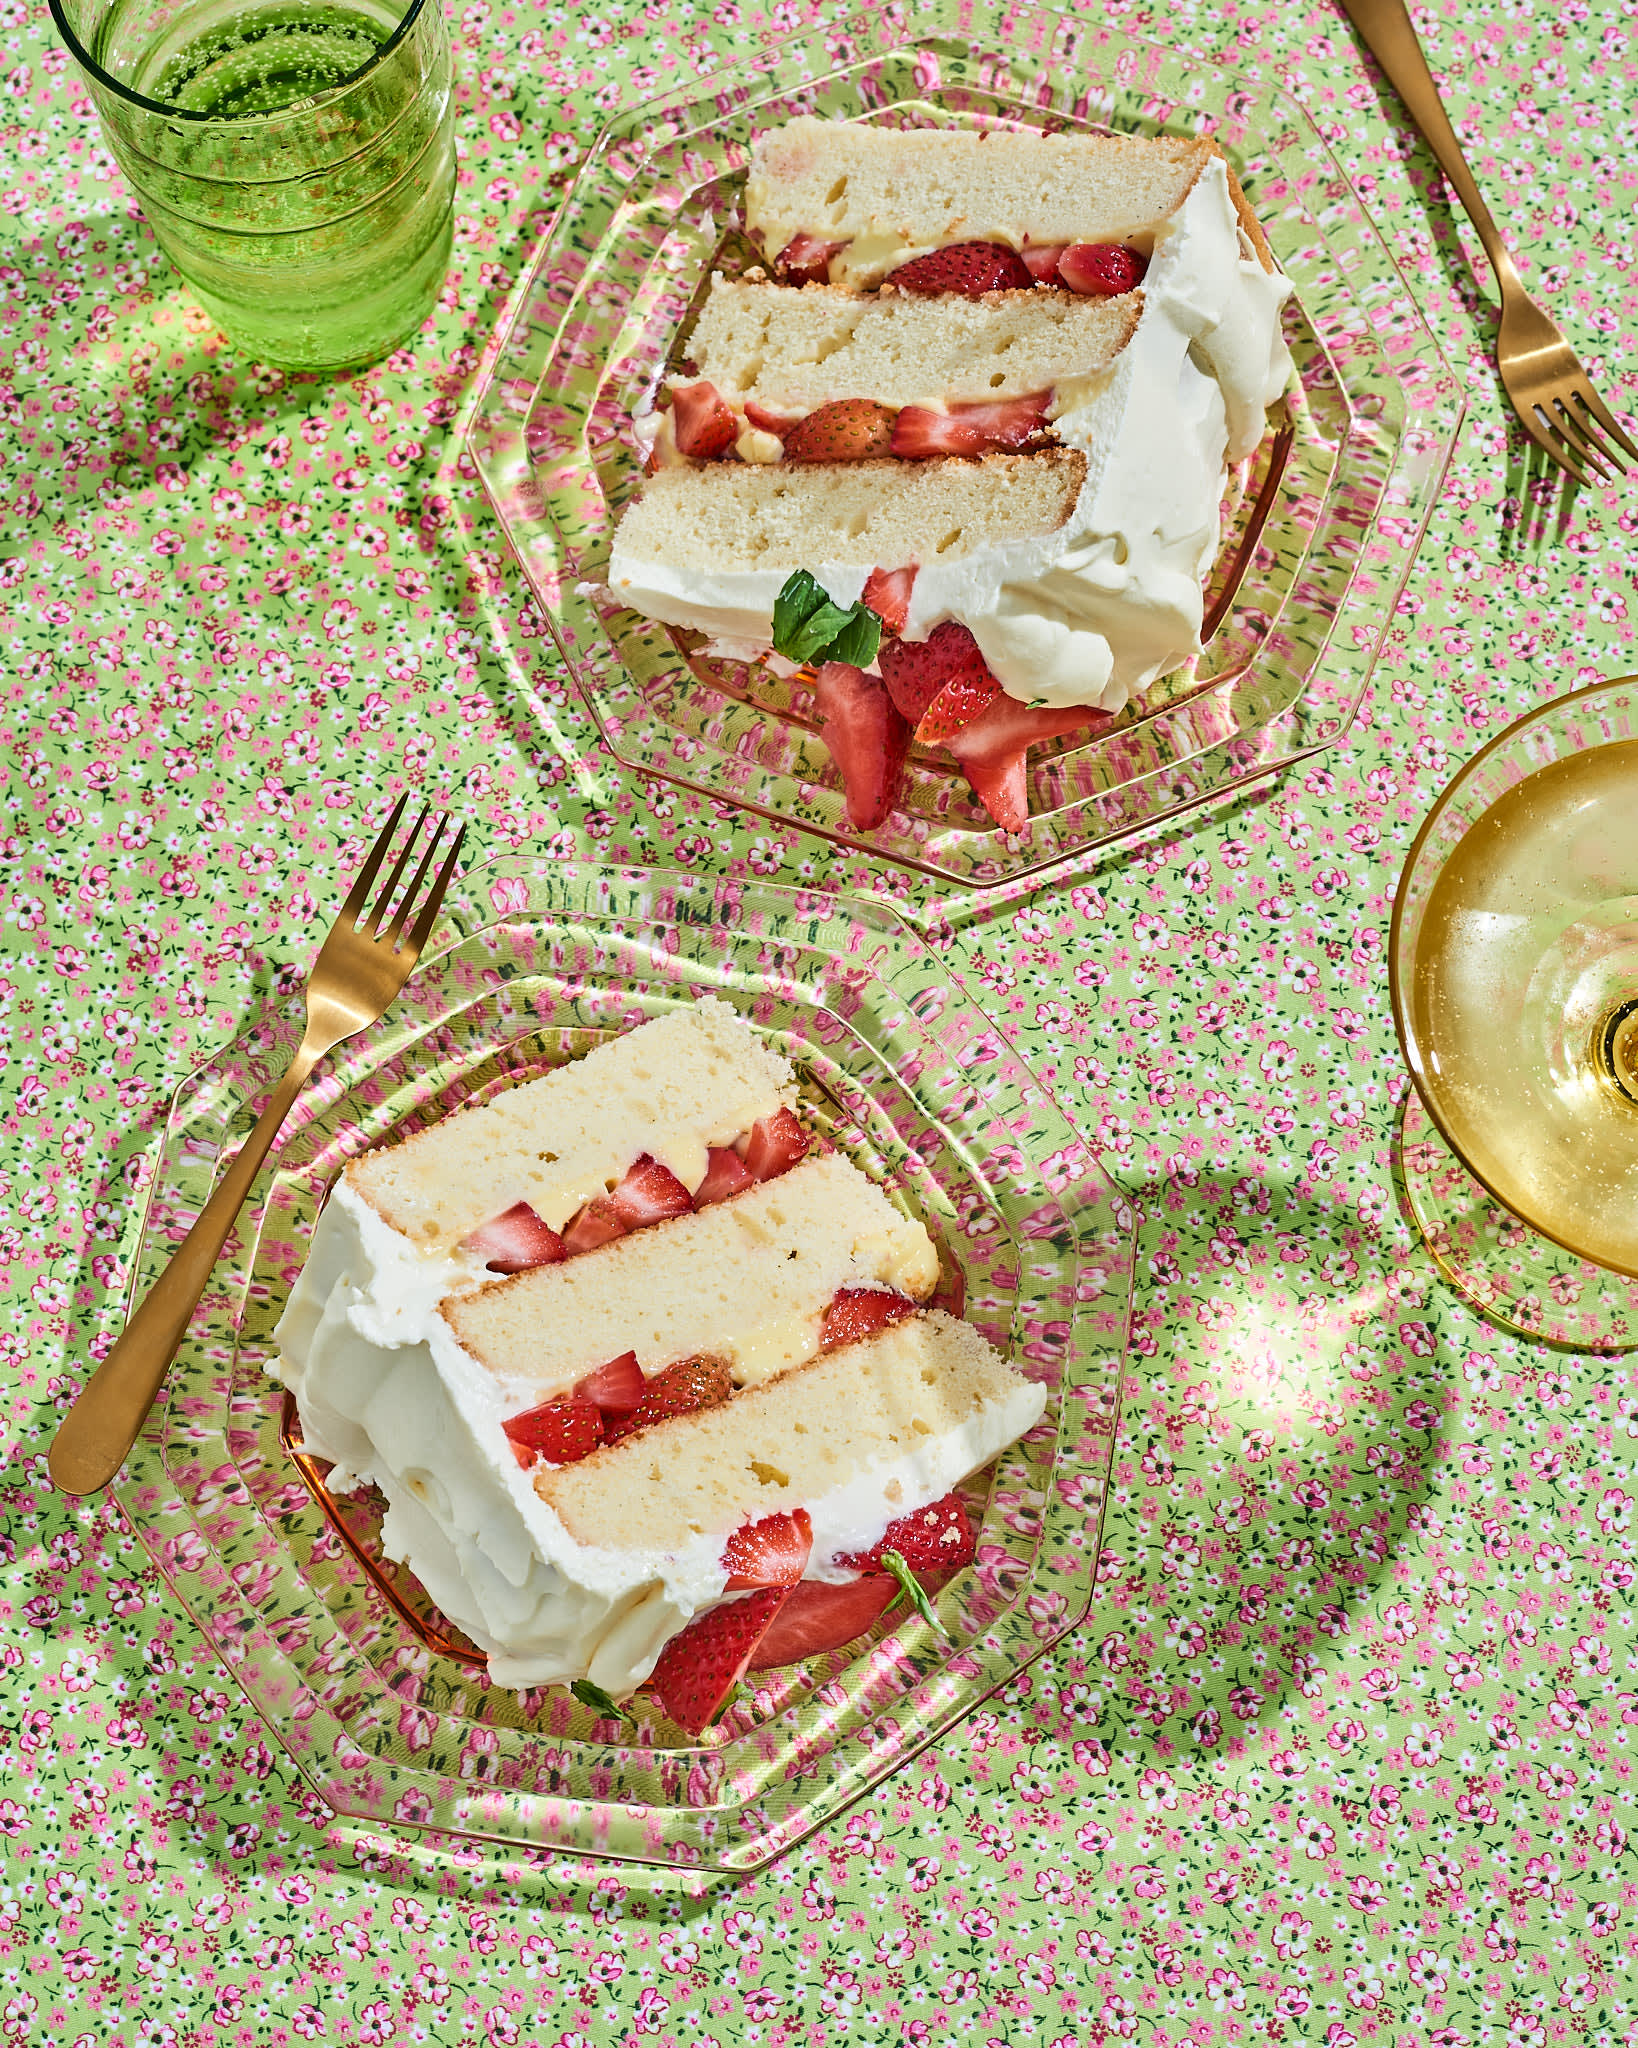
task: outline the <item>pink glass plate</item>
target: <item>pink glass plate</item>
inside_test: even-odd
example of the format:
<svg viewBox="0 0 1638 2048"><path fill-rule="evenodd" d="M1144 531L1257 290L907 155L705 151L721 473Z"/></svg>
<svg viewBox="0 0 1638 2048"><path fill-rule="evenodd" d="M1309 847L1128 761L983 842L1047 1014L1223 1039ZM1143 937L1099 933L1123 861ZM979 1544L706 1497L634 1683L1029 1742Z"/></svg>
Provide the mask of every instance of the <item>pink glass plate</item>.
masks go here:
<svg viewBox="0 0 1638 2048"><path fill-rule="evenodd" d="M1310 120L1286 93L1040 8L998 9L931 0L905 29L883 15L862 16L774 47L623 118L600 139L518 293L472 420L468 443L494 505L610 751L625 765L965 887L992 887L1154 828L1164 818L1223 797L1331 743L1350 723L1413 558L1463 414L1459 391L1395 266ZM709 272L743 268L752 254L737 232L740 190L752 136L799 112L922 125L1073 127L1140 133L1211 133L1230 157L1297 292L1286 327L1301 382L1288 457L1276 475L1271 434L1228 523L1214 597L1233 596L1202 660L1160 684L1095 741L1059 740L1031 751L1031 827L1014 839L993 826L947 754L915 749L902 805L877 832L852 830L806 684L690 653L687 638L623 610L598 589L617 515L640 479L629 415L655 388Z"/></svg>
<svg viewBox="0 0 1638 2048"><path fill-rule="evenodd" d="M337 1050L300 1094L263 1188L246 1213L118 1488L122 1507L233 1676L316 1790L337 1812L378 1824L643 1863L693 1875L755 1868L840 1811L1082 1619L1091 1596L1129 1307L1132 1217L1058 1107L891 910L829 897L659 873L512 861L475 872L446 906L448 935L383 1023ZM378 1140L578 1052L707 988L723 994L796 1062L809 1113L864 1169L930 1224L966 1277L968 1319L1050 1390L1044 1422L972 1483L980 1554L937 1603L946 1636L894 1611L860 1646L758 1678L716 1728L694 1743L652 1711L632 1731L602 1720L559 1687L516 1696L461 1656L417 1585L379 1558L377 1503L348 1499L346 1541L286 1448L283 1389L266 1375L273 1329L304 1256L321 1197L344 1161ZM180 1089L168 1120L136 1263L135 1290L144 1290L196 1213L295 1040L300 1013L274 1010Z"/></svg>

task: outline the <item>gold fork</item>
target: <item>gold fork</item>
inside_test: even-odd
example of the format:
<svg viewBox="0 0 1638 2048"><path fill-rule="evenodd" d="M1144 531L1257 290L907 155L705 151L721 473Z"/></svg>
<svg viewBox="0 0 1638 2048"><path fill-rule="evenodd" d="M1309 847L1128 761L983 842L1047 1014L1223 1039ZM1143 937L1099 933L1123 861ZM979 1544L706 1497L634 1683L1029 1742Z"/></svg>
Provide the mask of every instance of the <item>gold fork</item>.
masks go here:
<svg viewBox="0 0 1638 2048"><path fill-rule="evenodd" d="M1501 293L1501 318L1497 342L1497 365L1502 386L1529 438L1579 484L1586 484L1584 465L1592 465L1604 480L1627 469L1616 449L1638 462L1638 450L1594 388L1582 364L1555 323L1525 289L1466 162L1427 65L1426 58L1402 0L1341 0L1342 6L1408 111L1475 227L1494 270Z"/></svg>
<svg viewBox="0 0 1638 2048"><path fill-rule="evenodd" d="M405 810L407 794L396 803L318 956L306 987L306 1023L303 1037L253 1130L160 1277L129 1321L115 1346L81 1391L56 1434L48 1459L53 1484L62 1492L79 1495L97 1491L116 1475L142 1425L255 1177L304 1081L323 1054L380 1018L400 992L432 931L464 839L464 825L457 833L413 924L409 922L450 819L439 813L412 877L393 911L397 888L433 811L424 805L369 913L365 906Z"/></svg>

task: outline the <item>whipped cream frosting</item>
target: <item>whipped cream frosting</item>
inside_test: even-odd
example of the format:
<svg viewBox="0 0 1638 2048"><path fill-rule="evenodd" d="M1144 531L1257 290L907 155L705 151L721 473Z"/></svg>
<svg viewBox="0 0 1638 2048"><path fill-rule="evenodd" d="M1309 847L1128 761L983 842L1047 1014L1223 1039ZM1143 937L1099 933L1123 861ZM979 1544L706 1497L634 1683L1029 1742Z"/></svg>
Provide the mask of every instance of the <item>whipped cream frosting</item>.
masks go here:
<svg viewBox="0 0 1638 2048"><path fill-rule="evenodd" d="M1087 477L1067 524L1040 538L992 545L918 566L904 637L921 640L946 618L966 624L1006 693L1023 703L1114 710L1200 651L1204 579L1216 556L1229 467L1254 453L1266 428L1266 413L1292 382L1293 366L1279 324L1290 281L1264 270L1238 221L1223 161L1210 160L1176 213L1156 229L1137 330L1110 370L1057 390L1053 417L1057 437L1087 456ZM724 571L709 575L633 558L616 537L608 577L615 597L646 615L703 631L735 652L767 649L782 571ZM857 601L872 566L813 563L809 571L839 605Z"/></svg>
<svg viewBox="0 0 1638 2048"><path fill-rule="evenodd" d="M442 1611L486 1651L494 1680L512 1688L587 1678L618 1698L647 1678L665 1642L696 1614L724 1599L723 1535L710 1533L666 1553L578 1544L517 1464L503 1426L508 1417L536 1404L538 1388L508 1387L458 1344L437 1303L488 1278L478 1261L440 1252L423 1253L387 1223L343 1180L335 1186L318 1222L311 1251L278 1326L276 1372L295 1393L307 1448L335 1464L327 1482L334 1493L373 1483L389 1502L381 1536L387 1555L408 1565ZM1039 1419L1043 1391L1021 1380L1016 1394L898 1459L875 1463L807 1506L814 1537L808 1577L837 1579L836 1555L870 1548L895 1518L945 1494Z"/></svg>

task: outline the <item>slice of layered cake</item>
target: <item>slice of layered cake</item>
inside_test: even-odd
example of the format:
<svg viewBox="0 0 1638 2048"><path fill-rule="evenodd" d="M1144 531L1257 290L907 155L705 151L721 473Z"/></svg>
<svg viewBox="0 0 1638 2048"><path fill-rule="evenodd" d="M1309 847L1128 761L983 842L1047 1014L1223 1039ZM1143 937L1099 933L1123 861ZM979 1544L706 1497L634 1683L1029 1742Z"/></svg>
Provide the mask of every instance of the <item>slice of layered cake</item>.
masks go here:
<svg viewBox="0 0 1638 2048"><path fill-rule="evenodd" d="M784 282L717 280L688 342L690 367L636 423L652 474L620 522L608 584L634 610L709 635L710 651L738 658L779 658L812 670L821 727L842 771L852 823L870 829L888 815L912 743L948 749L997 823L1014 831L1027 823L1026 747L1063 732L1090 730L1201 652L1204 583L1216 558L1230 471L1250 459L1293 375L1279 316L1289 290L1224 158L1209 141L890 129L801 118L758 143L746 187L746 226ZM955 516L883 524L874 508L911 495L919 464L982 463ZM1011 472L1045 454L1082 457L1069 507L1018 531ZM772 471L777 483L724 485L719 473L742 465ZM807 535L795 588L786 537Z"/></svg>
<svg viewBox="0 0 1638 2048"><path fill-rule="evenodd" d="M665 1709L697 1733L744 1670L850 1640L883 1611L906 1571L932 1581L971 1560L972 1532L952 1489L1040 1418L1045 1397L964 1324L929 1308L939 1264L928 1234L840 1155L819 1152L794 1114L791 1071L718 1000L706 998L351 1164L331 1192L277 1333L280 1374L295 1394L307 1448L333 1462L332 1491L373 1483L388 1501L382 1543L488 1655L492 1677L510 1686L581 1680L618 1698L650 1678Z"/></svg>

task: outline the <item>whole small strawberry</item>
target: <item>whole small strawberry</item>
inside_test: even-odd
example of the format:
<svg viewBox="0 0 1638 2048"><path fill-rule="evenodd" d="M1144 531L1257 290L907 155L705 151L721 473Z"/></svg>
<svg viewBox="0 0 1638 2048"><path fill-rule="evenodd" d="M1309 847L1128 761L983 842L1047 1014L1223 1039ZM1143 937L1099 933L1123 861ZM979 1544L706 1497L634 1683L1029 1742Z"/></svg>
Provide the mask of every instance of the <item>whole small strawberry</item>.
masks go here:
<svg viewBox="0 0 1638 2048"><path fill-rule="evenodd" d="M896 290L921 294L953 294L977 297L991 291L1033 288L1034 280L1024 260L1006 244L987 241L970 241L947 246L911 260L889 273L885 282Z"/></svg>
<svg viewBox="0 0 1638 2048"><path fill-rule="evenodd" d="M819 407L786 431L783 441L784 462L851 462L886 456L891 452L894 425L897 415L895 409L863 398L836 401Z"/></svg>

